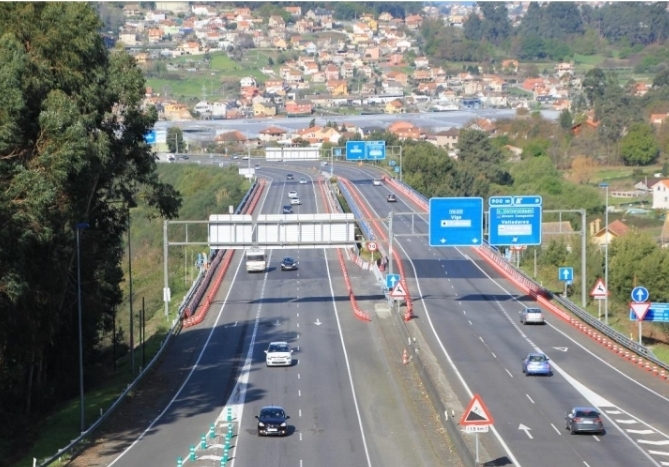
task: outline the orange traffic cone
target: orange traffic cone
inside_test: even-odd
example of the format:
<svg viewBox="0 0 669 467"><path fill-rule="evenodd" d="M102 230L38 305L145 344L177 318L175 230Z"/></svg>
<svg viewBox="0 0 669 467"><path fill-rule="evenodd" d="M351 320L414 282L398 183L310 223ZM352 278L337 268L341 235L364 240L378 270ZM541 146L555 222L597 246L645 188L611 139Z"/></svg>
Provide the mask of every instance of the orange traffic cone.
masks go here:
<svg viewBox="0 0 669 467"><path fill-rule="evenodd" d="M408 362L408 356L407 351L408 350L404 349L403 354L403 363L405 366Z"/></svg>

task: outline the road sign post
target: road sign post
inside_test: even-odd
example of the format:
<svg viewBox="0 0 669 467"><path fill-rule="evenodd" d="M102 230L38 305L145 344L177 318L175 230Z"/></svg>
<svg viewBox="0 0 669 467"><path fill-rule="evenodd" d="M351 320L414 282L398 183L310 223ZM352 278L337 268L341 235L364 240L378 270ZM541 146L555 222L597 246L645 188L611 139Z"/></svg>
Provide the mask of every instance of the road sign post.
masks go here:
<svg viewBox="0 0 669 467"><path fill-rule="evenodd" d="M483 238L483 199L475 196L470 198L430 198L429 203L429 245L433 247L450 246L480 246Z"/></svg>
<svg viewBox="0 0 669 467"><path fill-rule="evenodd" d="M568 293L568 287L573 281L573 267L559 267L558 270L558 279L564 283L564 296L567 297Z"/></svg>
<svg viewBox="0 0 669 467"><path fill-rule="evenodd" d="M488 233L488 240L491 245L499 246L508 245L541 245L542 197L537 195L531 196L494 196L489 198Z"/></svg>
<svg viewBox="0 0 669 467"><path fill-rule="evenodd" d="M488 427L494 423L493 417L485 405L482 399L478 394L474 394L474 395L464 412L460 420L460 425L465 426L465 432L475 432L476 458L476 465L479 465L478 439L478 433L484 430L487 431Z"/></svg>
<svg viewBox="0 0 669 467"><path fill-rule="evenodd" d="M602 316L601 307L602 301L607 297L608 291L604 282L601 278L598 279L590 293L591 297L597 300L598 304L598 318L601 322Z"/></svg>
<svg viewBox="0 0 669 467"><path fill-rule="evenodd" d="M638 323L638 343L643 346L642 337L642 323L646 316L652 304L649 302L633 302L629 304L631 312L630 317L634 314L634 318ZM648 297L648 294L645 295Z"/></svg>
<svg viewBox="0 0 669 467"><path fill-rule="evenodd" d="M400 282L401 278L402 277L398 274L392 274L392 273L386 275L386 288L390 290L394 289L395 285Z"/></svg>

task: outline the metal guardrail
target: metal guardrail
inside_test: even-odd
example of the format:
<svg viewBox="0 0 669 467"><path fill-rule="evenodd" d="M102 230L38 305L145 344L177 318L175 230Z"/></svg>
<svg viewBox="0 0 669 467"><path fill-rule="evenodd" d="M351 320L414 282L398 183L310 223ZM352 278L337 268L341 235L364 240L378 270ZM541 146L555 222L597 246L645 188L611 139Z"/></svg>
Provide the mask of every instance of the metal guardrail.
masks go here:
<svg viewBox="0 0 669 467"><path fill-rule="evenodd" d="M352 196L344 185L344 184L337 180L337 184L347 203L349 207L357 218L357 222L363 232L368 240L375 240L376 237L371 229L367 223L363 219L364 217L359 210Z"/></svg>
<svg viewBox="0 0 669 467"><path fill-rule="evenodd" d="M204 268L201 268L197 277L193 282L190 288L178 308L177 318L174 321L166 337L156 355L151 359L147 365L119 396L109 408L84 432L80 436L73 440L65 447L61 449L54 455L44 460L38 467L46 467L58 460L63 456L73 451L74 448L96 430L121 403L125 398L129 392L133 390L147 372L159 359L175 331L181 324L181 318L183 313L205 276ZM257 180L253 184L242 199L235 212L237 215L244 209L257 185Z"/></svg>

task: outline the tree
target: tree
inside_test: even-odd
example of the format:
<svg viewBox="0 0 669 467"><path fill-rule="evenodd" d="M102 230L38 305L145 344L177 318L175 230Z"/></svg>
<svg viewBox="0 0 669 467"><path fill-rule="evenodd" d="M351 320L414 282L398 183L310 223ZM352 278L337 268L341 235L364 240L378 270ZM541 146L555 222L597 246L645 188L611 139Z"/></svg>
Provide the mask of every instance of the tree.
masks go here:
<svg viewBox="0 0 669 467"><path fill-rule="evenodd" d="M628 132L621 140L620 155L624 162L628 165L640 165L644 166L654 163L660 151L658 146L651 125L644 123L633 123Z"/></svg>
<svg viewBox="0 0 669 467"><path fill-rule="evenodd" d="M489 137L486 133L478 130L461 130L459 134L458 144L459 154L458 159L462 164L474 169L476 173L483 175L489 182L501 185L509 185L513 182L510 174L501 166L505 159L504 153L498 148L491 144Z"/></svg>
<svg viewBox="0 0 669 467"><path fill-rule="evenodd" d="M597 161L593 158L581 155L576 157L572 160L570 177L575 183L582 184L588 184L596 172L598 165Z"/></svg>
<svg viewBox="0 0 669 467"><path fill-rule="evenodd" d="M180 152L185 152L185 149L183 137L183 131L178 127L174 126L168 128L166 138L167 145L170 152L176 154Z"/></svg>
<svg viewBox="0 0 669 467"><path fill-rule="evenodd" d="M561 128L565 130L571 130L571 129L573 125L573 121L571 113L568 109L564 109L560 114L559 119L559 123Z"/></svg>
<svg viewBox="0 0 669 467"><path fill-rule="evenodd" d="M311 128L316 126L316 122L315 118L312 118L309 123L308 129L309 128Z"/></svg>
<svg viewBox="0 0 669 467"><path fill-rule="evenodd" d="M601 68L595 67L587 72L583 81L582 85L590 105L594 105L596 99L600 98L604 95L604 91L606 83L606 77L604 72Z"/></svg>
<svg viewBox="0 0 669 467"><path fill-rule="evenodd" d="M95 364L99 340L111 326L113 313L123 299L120 289L124 234L128 227L128 207L144 204L157 216L175 217L182 201L178 192L157 178L155 157L143 138L158 120L155 109L141 110L146 83L133 58L119 49L110 54L98 33L102 25L94 9L87 3L0 3L0 61L3 65L0 80L0 179L0 224L0 359L4 368L0 382L0 414L16 428L23 425L23 418L35 415L77 392L77 385L70 376L78 373L77 303L75 259L80 251L82 284L87 292L82 295L82 308L86 311L82 329L82 341L87 365ZM79 251L74 247L78 223L87 222Z"/></svg>

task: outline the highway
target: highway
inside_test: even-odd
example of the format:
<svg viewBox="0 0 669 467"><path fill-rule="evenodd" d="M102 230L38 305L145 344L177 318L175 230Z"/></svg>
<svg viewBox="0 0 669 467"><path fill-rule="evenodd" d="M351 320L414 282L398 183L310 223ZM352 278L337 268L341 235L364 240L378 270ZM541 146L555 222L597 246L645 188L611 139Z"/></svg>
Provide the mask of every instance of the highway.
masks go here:
<svg viewBox="0 0 669 467"><path fill-rule="evenodd" d="M236 254L222 287L204 322L197 326L183 330L175 346L192 354L191 361L179 368L185 375L182 387L172 400L143 431L115 454L109 466L174 465L179 457L185 460L184 465L212 465L212 457L200 451L195 461L189 460L189 446L196 444L213 422L219 428L226 425L227 408L234 407L235 434L230 465L248 467L260 465L299 466L345 465L402 467L408 465L439 465L459 467L456 458L447 460L424 432L425 421L412 410L402 383L395 376L396 359L385 350L384 336L378 333L381 320L364 322L353 315L335 250L319 249L272 250L267 273L246 273L240 252ZM279 213L288 202L287 191L296 190L303 204L293 207L296 212L311 213L324 210L314 171L310 167L289 169L280 164L263 164L257 173L270 181L257 211L264 213ZM282 405L290 417L288 436L280 438L258 438L254 417L263 405ZM265 367L264 354L268 342L285 339L294 351L293 366L272 368ZM300 263L297 271L280 271L279 262L283 255L293 256ZM377 285L360 284L359 291L377 295L377 301L384 302ZM371 276L351 270L351 278ZM295 181L286 181L287 172L295 173ZM307 185L297 183L302 176L308 179Z"/></svg>
<svg viewBox="0 0 669 467"><path fill-rule="evenodd" d="M517 317L523 303L530 304L513 285L501 277L471 249L451 248L429 248L427 235L427 214L415 217L396 215L392 226L396 234L414 234L395 239L403 257L411 259L409 283L417 317L411 324L419 329L430 347L439 355L442 367L453 383L463 380L457 389L464 405L474 392L481 395L495 419L494 432L483 436L490 457L481 461L509 462L519 466L652 466L669 465L669 412L668 385L616 356L556 317L549 315L547 326L521 326ZM386 195L392 191L386 186L374 187L370 179L379 174L372 169L341 164L334 173L351 179L376 216L385 218L391 209L397 213L414 211L416 206L398 193L398 202L391 205L386 202ZM606 430L605 436L580 435L571 437L565 428L564 415L573 405L595 405L603 411ZM551 357L555 372L552 377L525 377L521 370L521 360L529 351L542 351Z"/></svg>

